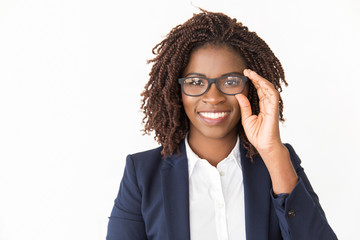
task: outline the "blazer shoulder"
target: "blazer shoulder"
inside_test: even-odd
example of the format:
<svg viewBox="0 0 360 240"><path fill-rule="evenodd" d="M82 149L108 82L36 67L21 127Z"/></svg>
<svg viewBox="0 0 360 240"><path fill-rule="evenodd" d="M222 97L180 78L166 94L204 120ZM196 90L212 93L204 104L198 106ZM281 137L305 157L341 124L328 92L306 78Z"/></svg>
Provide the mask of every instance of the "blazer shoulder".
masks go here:
<svg viewBox="0 0 360 240"><path fill-rule="evenodd" d="M161 145L160 147L158 147L151 149L140 152L129 154L134 158L139 158L148 157L154 155L161 155L161 152L163 148Z"/></svg>
<svg viewBox="0 0 360 240"><path fill-rule="evenodd" d="M143 159L157 159L162 157L161 152L163 148L162 146L148 150L131 154L128 155L134 160L137 161L141 161Z"/></svg>
<svg viewBox="0 0 360 240"><path fill-rule="evenodd" d="M136 171L140 173L149 172L153 171L157 168L159 168L162 162L162 156L161 152L163 148L162 146L156 148L128 155L128 159L130 159Z"/></svg>

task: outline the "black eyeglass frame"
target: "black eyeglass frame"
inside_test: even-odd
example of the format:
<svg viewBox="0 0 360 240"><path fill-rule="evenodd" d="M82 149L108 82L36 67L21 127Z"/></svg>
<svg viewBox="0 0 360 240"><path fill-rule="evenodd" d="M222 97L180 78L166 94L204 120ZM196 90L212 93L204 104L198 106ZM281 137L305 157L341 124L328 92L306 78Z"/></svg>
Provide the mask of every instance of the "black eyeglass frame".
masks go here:
<svg viewBox="0 0 360 240"><path fill-rule="evenodd" d="M209 78L202 76L196 76L181 78L178 79L178 83L181 85L181 89L184 94L188 96L196 97L204 95L209 89L212 83L216 83L215 84L218 90L222 93L226 95L234 95L242 93L244 91L246 82L249 81L249 78L245 76L241 75L226 75L228 76L224 76L217 78ZM232 94L224 93L220 88L218 82L221 78L222 79L226 77L239 77L244 81L242 90L238 93ZM185 93L183 86L185 80L193 78L196 77L207 80L208 84L208 85L206 89L202 94L196 95L192 95Z"/></svg>

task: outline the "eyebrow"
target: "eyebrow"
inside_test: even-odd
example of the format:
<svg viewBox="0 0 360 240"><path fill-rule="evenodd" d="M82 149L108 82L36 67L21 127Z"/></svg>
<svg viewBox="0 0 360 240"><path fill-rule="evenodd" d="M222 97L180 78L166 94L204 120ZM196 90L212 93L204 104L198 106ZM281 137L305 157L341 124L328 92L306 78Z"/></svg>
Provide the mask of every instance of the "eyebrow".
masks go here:
<svg viewBox="0 0 360 240"><path fill-rule="evenodd" d="M199 76L206 77L206 75L200 73L192 72L193 73L189 73L183 77L186 77L190 75L194 75ZM226 73L220 76L236 75L243 75L239 72L228 72L230 73Z"/></svg>

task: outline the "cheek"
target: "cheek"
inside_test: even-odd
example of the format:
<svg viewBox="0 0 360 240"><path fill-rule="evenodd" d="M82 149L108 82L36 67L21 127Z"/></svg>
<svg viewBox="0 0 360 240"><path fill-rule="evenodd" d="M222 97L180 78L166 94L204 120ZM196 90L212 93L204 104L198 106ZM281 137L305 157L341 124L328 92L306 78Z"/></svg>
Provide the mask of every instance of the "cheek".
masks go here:
<svg viewBox="0 0 360 240"><path fill-rule="evenodd" d="M195 104L194 105L194 100L193 98L195 97L190 97L185 95L185 94L182 93L182 100L183 104L186 114L189 114L190 113L192 108L193 108Z"/></svg>
<svg viewBox="0 0 360 240"><path fill-rule="evenodd" d="M239 103L235 97L234 95L231 99L228 99L228 100L231 104L231 105L234 107L232 108L238 112L240 112L240 107Z"/></svg>

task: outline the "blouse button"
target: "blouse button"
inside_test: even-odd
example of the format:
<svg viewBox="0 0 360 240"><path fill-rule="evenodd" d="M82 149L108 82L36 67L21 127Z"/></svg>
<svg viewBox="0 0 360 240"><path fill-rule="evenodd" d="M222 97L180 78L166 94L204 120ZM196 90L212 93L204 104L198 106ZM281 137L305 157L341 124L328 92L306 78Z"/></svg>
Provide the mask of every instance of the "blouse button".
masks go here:
<svg viewBox="0 0 360 240"><path fill-rule="evenodd" d="M224 176L225 173L222 171L219 172L220 176Z"/></svg>

